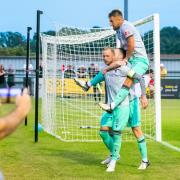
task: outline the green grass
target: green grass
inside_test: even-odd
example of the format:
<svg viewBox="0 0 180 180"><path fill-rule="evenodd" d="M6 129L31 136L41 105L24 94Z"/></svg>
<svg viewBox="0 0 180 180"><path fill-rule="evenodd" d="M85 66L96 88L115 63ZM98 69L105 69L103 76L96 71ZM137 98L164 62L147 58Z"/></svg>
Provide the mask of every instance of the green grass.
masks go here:
<svg viewBox="0 0 180 180"><path fill-rule="evenodd" d="M180 100L163 100L162 103L162 136L163 140L168 142L180 148Z"/></svg>
<svg viewBox="0 0 180 180"><path fill-rule="evenodd" d="M50 123L51 123L53 127L53 124L58 124L58 129L54 129L56 135L67 141L76 140L80 141L84 141L88 139L88 141L97 140L101 141L99 135L98 131L100 124L100 120L102 112L102 111L92 97L88 97L82 98L84 97L74 98L63 98L63 99L59 97L56 102L56 113L49 112L48 109L49 110L52 105L51 103L47 104L50 106L45 106L46 108L46 113L48 110L48 115L52 116L56 115ZM155 127L154 118L155 120L154 114L155 116L154 109L154 101L150 100L149 103L149 107L145 110L142 111L142 128L144 133L149 135L152 137L156 136L155 135ZM127 140L133 139L134 141L134 136L130 128L126 128L123 132L123 140ZM84 129L80 128L82 126L88 126L93 127L88 129L89 128Z"/></svg>
<svg viewBox="0 0 180 180"><path fill-rule="evenodd" d="M39 142L34 144L34 133L33 129L34 115L34 111L32 111L28 118L28 126L21 125L17 131L12 135L0 142L0 166L7 180L9 179L18 180L50 180L55 179L60 180L85 179L89 180L93 179L135 179L139 180L144 179L180 179L180 153L170 149L160 144L150 140L148 140L148 155L152 165L145 171L139 171L137 168L140 162L140 157L135 140L132 142L125 142L122 144L121 155L121 159L117 165L116 172L109 174L105 172L105 166L100 165L100 161L104 159L107 155L107 151L102 143L70 143L63 142L43 132L39 133ZM179 100L162 100L163 108L162 112L163 116L162 128L163 136L163 140L168 142L180 148L180 115L179 106L180 108ZM3 105L0 109L0 115L4 114L14 107L7 105Z"/></svg>

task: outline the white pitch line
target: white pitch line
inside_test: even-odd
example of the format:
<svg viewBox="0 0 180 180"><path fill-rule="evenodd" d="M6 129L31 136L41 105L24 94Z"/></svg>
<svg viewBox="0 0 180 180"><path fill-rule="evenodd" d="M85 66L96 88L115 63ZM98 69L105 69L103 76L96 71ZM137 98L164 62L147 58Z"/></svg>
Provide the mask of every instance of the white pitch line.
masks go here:
<svg viewBox="0 0 180 180"><path fill-rule="evenodd" d="M180 148L179 148L168 143L164 141L160 142L159 143L165 146L178 152L180 152ZM84 109L83 108L84 113L85 111L86 113L91 115L97 118L97 117L100 118L96 115L95 115ZM149 138L154 140L154 138L149 135L145 134L145 136L147 136ZM72 106L75 107L69 103L70 102L64 101L71 106ZM83 109L76 106L75 108L81 110Z"/></svg>
<svg viewBox="0 0 180 180"><path fill-rule="evenodd" d="M82 107L74 106L69 102L65 101L64 100L65 103L76 109L83 111L88 114L96 118L100 118L101 117L97 115L92 113L91 112L81 108Z"/></svg>
<svg viewBox="0 0 180 180"><path fill-rule="evenodd" d="M180 148L176 147L177 146L171 145L170 143L167 143L167 142L163 141L162 142L158 142L159 143L171 149L172 149L178 152L180 152ZM145 134L146 137L150 138L150 139L156 140L152 137L150 135ZM157 142L157 141L156 141Z"/></svg>
<svg viewBox="0 0 180 180"><path fill-rule="evenodd" d="M176 151L179 152L180 152L180 148L177 147L168 143L164 141L160 142L161 144Z"/></svg>

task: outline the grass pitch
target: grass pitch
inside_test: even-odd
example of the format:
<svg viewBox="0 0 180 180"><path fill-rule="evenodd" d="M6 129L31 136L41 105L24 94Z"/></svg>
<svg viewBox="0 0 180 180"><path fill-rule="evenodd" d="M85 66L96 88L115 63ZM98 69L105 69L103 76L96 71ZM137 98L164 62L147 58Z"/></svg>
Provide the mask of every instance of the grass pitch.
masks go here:
<svg viewBox="0 0 180 180"><path fill-rule="evenodd" d="M61 141L43 132L39 133L39 142L34 144L34 132L33 128L34 118L34 113L33 109L28 117L28 126L26 127L22 124L18 130L12 135L0 142L0 167L4 174L7 180L50 180L54 179L61 180L74 180L109 179L161 179L180 179L180 153L153 141L148 140L148 155L152 165L145 171L137 170L141 159L137 147L136 141L130 142L123 142L121 150L121 159L118 161L116 171L110 174L105 172L106 167L99 164L108 154L106 149L102 142L92 143L77 143L79 142L71 143L72 142L66 143ZM180 148L180 114L179 110L180 104L180 100L163 100L162 103L163 106L162 111L163 122L162 123L162 130L163 140L171 144ZM2 105L0 108L0 115L4 114L10 111L13 107L10 105Z"/></svg>

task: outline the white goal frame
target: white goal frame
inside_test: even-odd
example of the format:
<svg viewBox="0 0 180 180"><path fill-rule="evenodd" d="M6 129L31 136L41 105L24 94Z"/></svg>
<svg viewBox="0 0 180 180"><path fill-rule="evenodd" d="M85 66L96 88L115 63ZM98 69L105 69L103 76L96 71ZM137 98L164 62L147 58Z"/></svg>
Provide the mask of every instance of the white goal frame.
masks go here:
<svg viewBox="0 0 180 180"><path fill-rule="evenodd" d="M44 89L42 104L42 123L44 130L48 132L50 134L62 140L63 141L97 141L97 138L96 140L80 139L73 140L65 139L60 136L56 134L58 127L54 127L55 125L55 120L52 118L56 118L56 101L55 103L53 99L51 104L49 104L47 98L46 89L47 91L47 79L46 79L48 72L46 71L47 67L47 44L52 44L55 46L63 41L64 44L69 43L74 43L73 35L68 36L64 37L56 36L50 36L42 34L41 36L42 44L42 54L43 66L45 67L43 70L44 77L43 80L43 91ZM159 18L159 14L154 14L134 22L134 25L137 26L153 21L153 41L154 49L153 53L154 65L154 71L155 77L154 75L155 85L155 98L154 96L155 102L155 136L152 138L161 143L162 139L161 122L161 95L160 74L160 39ZM57 49L53 47L53 63L54 71L52 75L52 77L56 76L57 56ZM53 94L52 98L56 98L56 79L53 79L52 85L53 89ZM55 108L54 113L50 115L46 113L49 112L49 108ZM88 40L88 36L84 35L83 41L85 44ZM114 30L110 30L106 32L110 34L116 33L112 31ZM63 91L64 85L62 85L62 99L63 97ZM62 76L62 78L62 84L64 84L63 82L64 80ZM77 35L78 37L83 36L81 35ZM52 132L52 128L53 126L54 130ZM148 133L146 136L149 137Z"/></svg>

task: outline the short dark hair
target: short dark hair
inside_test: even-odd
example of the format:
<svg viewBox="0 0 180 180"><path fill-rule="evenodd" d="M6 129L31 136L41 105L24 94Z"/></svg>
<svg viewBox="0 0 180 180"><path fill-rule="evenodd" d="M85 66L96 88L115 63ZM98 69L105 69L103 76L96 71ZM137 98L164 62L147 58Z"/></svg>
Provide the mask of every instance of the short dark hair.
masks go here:
<svg viewBox="0 0 180 180"><path fill-rule="evenodd" d="M123 15L121 11L117 9L115 9L111 11L108 16L109 18L113 16L123 16Z"/></svg>
<svg viewBox="0 0 180 180"><path fill-rule="evenodd" d="M148 69L145 74L147 74L154 73L153 69Z"/></svg>
<svg viewBox="0 0 180 180"><path fill-rule="evenodd" d="M126 50L122 48L119 48L119 51L123 54L123 58L127 57L126 56Z"/></svg>

